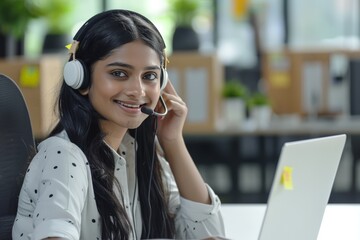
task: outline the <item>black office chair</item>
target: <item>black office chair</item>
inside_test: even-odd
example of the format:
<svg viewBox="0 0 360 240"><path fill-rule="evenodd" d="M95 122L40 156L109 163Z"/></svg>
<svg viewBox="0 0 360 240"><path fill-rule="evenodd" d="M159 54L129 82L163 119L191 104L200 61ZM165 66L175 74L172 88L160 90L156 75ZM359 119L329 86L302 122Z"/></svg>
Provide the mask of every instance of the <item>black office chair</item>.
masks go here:
<svg viewBox="0 0 360 240"><path fill-rule="evenodd" d="M12 239L11 235L12 227L17 212L18 196L26 169L32 153L35 153L35 144L28 110L23 96L19 88L14 81L4 75L0 75L0 240Z"/></svg>

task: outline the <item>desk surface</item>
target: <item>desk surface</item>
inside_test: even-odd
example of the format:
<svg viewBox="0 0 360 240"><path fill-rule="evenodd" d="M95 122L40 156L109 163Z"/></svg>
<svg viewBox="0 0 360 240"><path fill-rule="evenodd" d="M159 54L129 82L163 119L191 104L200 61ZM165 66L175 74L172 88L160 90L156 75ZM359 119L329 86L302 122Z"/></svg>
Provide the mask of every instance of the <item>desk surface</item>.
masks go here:
<svg viewBox="0 0 360 240"><path fill-rule="evenodd" d="M337 240L341 239L352 240L360 240L360 204L329 204L326 208L318 236L318 240ZM238 239L257 240L266 208L266 204L222 204L222 211L224 219L227 238L234 240Z"/></svg>

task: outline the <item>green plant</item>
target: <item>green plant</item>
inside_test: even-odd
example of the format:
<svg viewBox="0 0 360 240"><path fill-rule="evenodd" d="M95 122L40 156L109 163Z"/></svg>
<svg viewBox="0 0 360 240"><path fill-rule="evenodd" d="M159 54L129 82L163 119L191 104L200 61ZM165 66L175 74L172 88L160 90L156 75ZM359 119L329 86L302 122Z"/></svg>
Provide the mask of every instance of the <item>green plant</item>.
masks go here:
<svg viewBox="0 0 360 240"><path fill-rule="evenodd" d="M247 104L249 108L252 108L256 106L269 106L271 104L269 99L265 94L260 92L257 92L253 94L248 98Z"/></svg>
<svg viewBox="0 0 360 240"><path fill-rule="evenodd" d="M172 15L173 15L176 27L177 26L191 26L191 24L193 19L196 15L199 7L199 1L197 0L169 0L170 10Z"/></svg>
<svg viewBox="0 0 360 240"><path fill-rule="evenodd" d="M24 36L27 29L28 24L31 20L42 16L38 11L37 13L36 7L33 2L34 1L28 0L0 0L0 32L6 35L11 35L17 38L20 38Z"/></svg>
<svg viewBox="0 0 360 240"><path fill-rule="evenodd" d="M241 98L246 99L248 96L248 90L245 85L244 86L241 82L234 80L229 80L225 82L225 83L222 90L222 96L225 98Z"/></svg>
<svg viewBox="0 0 360 240"><path fill-rule="evenodd" d="M73 8L73 0L33 0L36 6L36 10L38 14L44 17L47 23L48 27L48 33L59 34L68 33L71 26L68 20L68 17L71 12Z"/></svg>

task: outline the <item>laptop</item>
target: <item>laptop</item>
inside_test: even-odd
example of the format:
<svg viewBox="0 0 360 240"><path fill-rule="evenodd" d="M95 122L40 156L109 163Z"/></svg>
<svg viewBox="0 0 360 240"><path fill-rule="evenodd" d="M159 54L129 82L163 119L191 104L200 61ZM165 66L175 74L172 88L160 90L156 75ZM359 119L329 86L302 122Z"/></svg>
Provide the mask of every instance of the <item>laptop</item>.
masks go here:
<svg viewBox="0 0 360 240"><path fill-rule="evenodd" d="M346 134L338 135L291 142L285 143L282 148L268 200L265 214L260 231L259 240L286 240L290 239L295 240L316 240L318 235L325 209L328 202L346 140Z"/></svg>

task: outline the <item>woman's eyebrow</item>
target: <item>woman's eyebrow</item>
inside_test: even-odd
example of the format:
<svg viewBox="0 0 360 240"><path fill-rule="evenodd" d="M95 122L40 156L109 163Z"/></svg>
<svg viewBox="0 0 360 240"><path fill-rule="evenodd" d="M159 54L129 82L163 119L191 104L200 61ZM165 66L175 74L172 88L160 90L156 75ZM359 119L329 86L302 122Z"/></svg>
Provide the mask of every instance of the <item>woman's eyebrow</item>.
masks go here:
<svg viewBox="0 0 360 240"><path fill-rule="evenodd" d="M160 70L160 67L156 65L152 66L148 66L144 68L147 70Z"/></svg>
<svg viewBox="0 0 360 240"><path fill-rule="evenodd" d="M123 67L131 69L134 69L134 65L133 67L132 65L120 62L115 62L107 64L107 66L112 66ZM154 66L148 66L143 69L147 70L160 70L160 66L156 65L152 65Z"/></svg>
<svg viewBox="0 0 360 240"><path fill-rule="evenodd" d="M112 66L123 67L131 69L133 69L135 68L131 65L125 63L119 62L113 62L106 65L108 66Z"/></svg>

